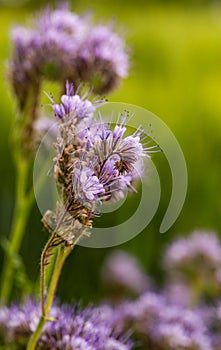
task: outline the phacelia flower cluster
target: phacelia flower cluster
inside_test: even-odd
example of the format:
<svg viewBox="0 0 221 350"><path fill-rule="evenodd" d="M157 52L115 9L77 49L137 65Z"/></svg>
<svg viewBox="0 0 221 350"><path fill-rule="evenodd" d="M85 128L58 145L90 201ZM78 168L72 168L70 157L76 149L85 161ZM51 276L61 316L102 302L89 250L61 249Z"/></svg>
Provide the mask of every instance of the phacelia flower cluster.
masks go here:
<svg viewBox="0 0 221 350"><path fill-rule="evenodd" d="M139 170L144 157L148 155L148 150L141 142L142 130L136 130L133 135L126 136L126 128L127 114L119 117L119 123L112 128L111 125L100 120L98 121L92 116L100 101L89 101L87 96L81 97L78 91L74 93L74 88L72 84L67 83L66 88L66 94L61 97L61 103L57 104L51 97L52 104L52 108L59 124L59 128L57 140L55 144L56 150L56 155L54 159L54 176L61 199L61 205L58 205L54 212L47 212L43 220L46 227L50 226L58 232L60 236L65 237L69 244L74 244L79 238L75 231L85 233L86 228L92 226L92 221L94 216L99 214L101 205L103 201L115 201L121 199L124 192L127 189L133 190L132 182L136 176L140 175ZM56 226L62 216L62 223L57 228Z"/></svg>
<svg viewBox="0 0 221 350"><path fill-rule="evenodd" d="M102 282L105 289L112 301L118 301L124 299L126 295L128 296L136 296L140 294L146 290L150 285L150 280L144 272L137 259L128 253L123 251L118 250L113 252L107 258L104 262L102 267L101 274Z"/></svg>
<svg viewBox="0 0 221 350"><path fill-rule="evenodd" d="M141 349L174 350L221 350L221 306L219 289L220 253L221 245L218 234L204 231L194 231L191 235L178 238L167 247L164 258L164 269L166 273L165 283L161 289L157 288L153 283L135 299L131 300L113 299L113 291L121 291L123 286L125 296L127 289L139 287L141 270L137 267L129 253L125 255L117 251L111 252L105 260L102 269L102 278L109 288L106 298L112 304L117 301L112 308L113 314L112 318L114 326L118 331L129 331L138 342ZM142 272L142 281L145 276Z"/></svg>
<svg viewBox="0 0 221 350"><path fill-rule="evenodd" d="M119 330L133 329L139 338L142 339L142 348L165 350L169 349L173 350L182 349L190 350L194 349L199 350L212 350L212 344L210 335L200 315L196 310L187 309L173 303L169 303L163 296L152 292L147 292L139 297L137 300L123 303L119 306L118 311L115 315L115 327Z"/></svg>
<svg viewBox="0 0 221 350"><path fill-rule="evenodd" d="M132 350L132 343L128 337L114 330L111 317L112 313L111 311L107 313L106 307L80 309L68 306L61 307L54 305L51 310L51 315L57 322L48 322L45 326L37 345L38 350L49 350L53 349L60 350L66 349L73 350ZM8 349L11 345L15 349L24 348L35 328L41 315L41 310L39 305L30 300L23 305L19 305L15 304L10 307L0 309L0 334L1 344Z"/></svg>
<svg viewBox="0 0 221 350"><path fill-rule="evenodd" d="M188 290L195 290L195 294L191 297L197 302L198 297L211 297L219 295L221 288L221 244L216 234L212 232L200 231L195 231L191 236L177 239L171 246L169 246L165 254L164 263L167 273L170 285L177 282L184 285L190 289ZM191 287L197 286L197 291Z"/></svg>
<svg viewBox="0 0 221 350"><path fill-rule="evenodd" d="M16 27L12 30L13 54L10 64L10 77L15 93L18 98L21 110L25 107L27 96L31 93L35 94L40 87L43 78L51 80L59 81L63 83L67 80L73 81L77 86L80 81L89 82L94 88L94 90L100 93L107 93L117 86L120 79L127 76L129 65L128 52L124 40L108 26L100 25L95 26L88 16L79 16L69 10L68 6L63 5L53 10L47 9L36 18L33 28L29 29L25 27Z"/></svg>

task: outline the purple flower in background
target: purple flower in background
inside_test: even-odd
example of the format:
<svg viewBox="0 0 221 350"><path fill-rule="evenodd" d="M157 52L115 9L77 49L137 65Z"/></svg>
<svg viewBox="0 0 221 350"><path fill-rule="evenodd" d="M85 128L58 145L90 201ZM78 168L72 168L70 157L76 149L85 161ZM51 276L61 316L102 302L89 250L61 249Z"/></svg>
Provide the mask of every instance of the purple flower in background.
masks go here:
<svg viewBox="0 0 221 350"><path fill-rule="evenodd" d="M92 57L95 62L106 64L110 64L115 73L119 75L119 77L126 77L128 72L129 65L128 64L128 55L125 48L125 44L123 40L117 34L113 32L111 28L103 25L98 25L89 32L87 37L84 43L84 47L82 47L81 54L86 60L91 61Z"/></svg>
<svg viewBox="0 0 221 350"><path fill-rule="evenodd" d="M210 335L203 321L200 316L197 312L197 310L190 310L174 305L166 305L160 318L159 322L153 332L153 338L156 343L163 344L163 349L171 348L175 350L179 348L190 349L208 350L212 349L212 345Z"/></svg>
<svg viewBox="0 0 221 350"><path fill-rule="evenodd" d="M78 16L78 15L70 11L67 4L63 4L53 11L48 8L41 14L38 16L37 25L37 29L43 33L50 31L54 31L58 33L59 31L64 34L71 35L74 41L80 42L82 38L87 30L87 22L88 18L82 16Z"/></svg>
<svg viewBox="0 0 221 350"><path fill-rule="evenodd" d="M116 250L108 255L103 264L101 272L101 276L104 286L107 291L110 298L114 300L125 298L125 295L137 295L143 292L147 289L150 283L148 278L145 274L137 259L128 253L121 251Z"/></svg>
<svg viewBox="0 0 221 350"><path fill-rule="evenodd" d="M33 28L29 29L21 27L15 27L12 31L11 37L14 47L13 56L10 63L10 77L15 93L18 98L20 108L23 109L25 105L31 89L36 90L41 84L42 78L58 81L63 84L67 80L73 81L77 85L82 81L88 82L93 86L94 90L100 93L108 92L116 87L120 79L127 76L129 66L128 59L128 54L123 40L118 34L113 32L109 27L99 25L95 26L91 21L88 16L79 16L69 10L68 6L63 5L52 11L48 8L37 16ZM77 103L77 96L71 99L73 103ZM64 112L57 110L58 114Z"/></svg>
<svg viewBox="0 0 221 350"><path fill-rule="evenodd" d="M173 276L175 277L171 279L167 279L163 292L165 296L169 302L177 304L183 306L183 307L192 306L193 300L193 291L191 287L187 284L185 280L181 279L176 276Z"/></svg>
<svg viewBox="0 0 221 350"><path fill-rule="evenodd" d="M108 312L108 318L102 314L103 307L97 308L88 308L81 310L74 309L69 306L53 306L50 315L56 321L47 323L38 342L38 350L49 350L54 349L61 350L65 349L74 350L128 350L132 349L132 344L129 339L113 329L112 318L112 311ZM24 305L15 305L4 309L0 309L0 335L3 341L5 347L15 344L19 347L19 343L25 345L35 328L41 313L40 306L28 300Z"/></svg>
<svg viewBox="0 0 221 350"><path fill-rule="evenodd" d="M115 320L114 322L116 329L124 330L129 329L133 329L142 343L143 348L165 350L169 349L174 350L180 349L191 350L212 350L212 345L211 336L200 314L197 310L189 310L178 305L169 303L167 299L157 294L148 292L142 295L141 297L134 301L122 303L115 314Z"/></svg>
<svg viewBox="0 0 221 350"><path fill-rule="evenodd" d="M179 283L186 284L186 288L189 288L191 294L192 303L198 303L202 297L207 296L213 297L218 296L221 290L221 280L220 276L221 266L221 245L217 235L211 232L196 231L190 236L178 239L168 247L165 253L164 264L168 277L168 281L169 285Z"/></svg>
<svg viewBox="0 0 221 350"><path fill-rule="evenodd" d="M127 76L129 67L128 54L124 41L117 34L113 32L111 28L102 25L98 25L88 32L88 34L79 51L80 63L86 69L82 69L83 78L92 82L93 85L98 85L99 90L99 84L103 93L115 87L118 83L120 78L124 78Z"/></svg>
<svg viewBox="0 0 221 350"><path fill-rule="evenodd" d="M200 262L205 262L212 267L216 267L220 265L221 261L221 247L220 242L216 234L212 232L205 232L195 231L192 235L187 237L176 240L168 249L165 254L165 267L169 269L177 268L181 268L187 266L192 262L198 259L203 260Z"/></svg>

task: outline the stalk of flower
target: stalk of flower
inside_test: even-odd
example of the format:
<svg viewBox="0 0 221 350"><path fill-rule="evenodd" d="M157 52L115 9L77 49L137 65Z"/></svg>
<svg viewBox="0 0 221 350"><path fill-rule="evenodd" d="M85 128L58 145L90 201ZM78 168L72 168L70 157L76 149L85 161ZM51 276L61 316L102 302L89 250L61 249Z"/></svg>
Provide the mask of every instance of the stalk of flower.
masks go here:
<svg viewBox="0 0 221 350"><path fill-rule="evenodd" d="M137 130L133 135L125 136L127 115L120 116L119 122L112 130L109 124L93 119L93 114L99 101L90 102L85 96L82 98L74 92L72 84L67 83L66 94L61 97L61 104L57 104L52 99L52 108L59 121L59 135L55 144L56 154L54 161L54 178L60 194L60 201L54 211L47 211L42 220L46 230L50 233L50 237L43 251L41 258L41 295L42 315L38 325L29 343L28 350L34 350L45 322L50 319L50 311L62 267L65 260L78 241L88 234L88 230L92 227L94 217L98 215L100 207L104 201L119 200L126 187L132 188L133 172L136 163L148 154L148 149L143 146L140 140L143 130ZM53 253L57 254L56 261L48 288L47 295L45 302L45 270ZM115 195L119 190L120 196Z"/></svg>
<svg viewBox="0 0 221 350"><path fill-rule="evenodd" d="M17 184L16 205L13 225L10 236L10 241L6 244L7 248L2 275L2 281L0 291L0 299L3 304L10 298L13 280L13 264L9 256L13 256L19 252L30 210L34 201L34 194L29 180L38 139L38 125L41 124L39 109L39 104L42 87L45 81L57 81L63 94L66 79L70 79L77 86L79 82L84 81L96 85L93 90L107 93L116 88L121 78L126 78L128 70L128 54L123 40L109 27L94 25L88 16L80 16L70 11L67 5L63 4L54 10L48 8L38 15L33 22L33 27L29 28L18 26L13 29L11 35L13 46L12 58L9 63L8 70L9 81L17 101L18 116L14 130L14 145L13 149L17 173Z"/></svg>

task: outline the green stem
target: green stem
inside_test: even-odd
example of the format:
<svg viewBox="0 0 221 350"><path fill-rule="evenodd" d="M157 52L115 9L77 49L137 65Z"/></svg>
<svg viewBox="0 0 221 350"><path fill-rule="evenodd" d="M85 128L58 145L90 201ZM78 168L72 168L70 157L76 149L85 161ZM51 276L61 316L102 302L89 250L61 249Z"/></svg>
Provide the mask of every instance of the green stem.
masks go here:
<svg viewBox="0 0 221 350"><path fill-rule="evenodd" d="M37 327L35 331L32 335L27 346L27 350L33 350L35 349L40 336L44 326L46 322L46 320L44 316L41 316L41 317L38 323Z"/></svg>
<svg viewBox="0 0 221 350"><path fill-rule="evenodd" d="M61 272L63 265L66 259L70 253L73 248L74 247L70 247L62 248L64 247L59 247L53 273L51 278L49 287L48 292L48 294L45 307L46 316L48 316L53 302L54 297L58 282Z"/></svg>
<svg viewBox="0 0 221 350"><path fill-rule="evenodd" d="M55 263L48 290L47 299L44 305L44 280L45 276L44 271L45 267L43 265L43 257L41 260L41 299L42 311L42 315L35 331L32 335L27 346L27 350L35 350L37 343L39 339L44 326L47 321L56 321L50 317L50 312L51 308L54 298L58 282L61 272L64 263L67 257L70 253L73 247L67 247L61 246L57 248L57 254ZM46 247L49 246L47 242ZM50 238L49 242L52 240ZM43 252L44 254L45 248Z"/></svg>
<svg viewBox="0 0 221 350"><path fill-rule="evenodd" d="M5 256L3 265L1 281L0 298L1 303L4 304L9 300L12 288L13 282L13 273L14 267L13 258L18 252L20 248L24 233L25 228L33 201L33 196L27 193L27 180L29 172L29 163L21 160L18 164L18 174L16 186L16 198L17 202L15 207L13 219L13 223L10 234L9 238L8 249ZM33 190L31 188L30 192Z"/></svg>

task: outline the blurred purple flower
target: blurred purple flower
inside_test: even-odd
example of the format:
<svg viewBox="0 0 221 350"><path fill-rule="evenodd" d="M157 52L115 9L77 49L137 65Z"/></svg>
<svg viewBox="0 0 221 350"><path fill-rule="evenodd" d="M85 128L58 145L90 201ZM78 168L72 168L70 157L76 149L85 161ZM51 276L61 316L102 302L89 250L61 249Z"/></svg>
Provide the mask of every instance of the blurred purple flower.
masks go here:
<svg viewBox="0 0 221 350"><path fill-rule="evenodd" d="M215 233L202 231L195 231L192 235L183 238L179 238L168 247L165 253L164 264L168 278L168 284L179 283L186 284L186 288L189 288L192 295L192 303L198 303L202 297L207 296L213 297L218 296L221 290L221 280L220 276L221 266L221 245L217 235Z"/></svg>
<svg viewBox="0 0 221 350"><path fill-rule="evenodd" d="M111 90L118 84L120 78L124 78L127 76L129 67L128 57L128 53L124 42L117 34L113 32L111 28L103 25L98 25L89 31L79 51L80 63L86 69L82 69L82 75L85 80L93 81L93 85L97 83L101 85L103 93L104 92Z"/></svg>
<svg viewBox="0 0 221 350"><path fill-rule="evenodd" d="M60 350L66 349L73 350L129 350L133 347L131 341L119 333L113 330L112 318L107 318L102 316L102 307L98 308L88 308L81 310L74 309L69 306L53 306L50 314L56 321L47 323L38 342L38 349L45 350L55 349ZM36 326L41 313L40 306L29 300L23 306L19 305L14 305L5 309L0 309L0 335L4 342L4 346L14 345L19 347L19 343L25 345ZM113 314L109 312L109 316Z"/></svg>
<svg viewBox="0 0 221 350"><path fill-rule="evenodd" d="M116 250L109 254L105 260L102 267L101 274L101 278L106 290L107 290L109 296L115 300L118 299L125 298L126 295L138 295L150 286L150 282L148 278L145 274L137 259L128 253L122 251Z"/></svg>
<svg viewBox="0 0 221 350"><path fill-rule="evenodd" d="M115 88L120 79L127 76L128 68L128 54L123 40L108 27L99 25L94 27L88 16L79 16L69 10L68 6L63 5L53 10L47 9L38 15L32 29L28 29L24 27L15 27L12 31L11 37L14 47L13 56L10 65L10 76L13 87L19 101L20 108L23 109L28 95L33 86L35 90L41 83L42 77L62 82L63 84L67 80L73 81L76 85L82 80L88 82L93 86L95 90L101 93L108 92ZM77 96L70 100L75 100L76 104ZM55 110L58 114L63 111Z"/></svg>
<svg viewBox="0 0 221 350"><path fill-rule="evenodd" d="M195 231L192 235L184 238L181 238L172 243L166 251L164 260L166 268L171 269L175 269L184 268L198 259L200 259L202 263L206 262L205 263L215 268L220 265L221 261L221 245L217 235L211 232L205 232Z"/></svg>
<svg viewBox="0 0 221 350"><path fill-rule="evenodd" d="M174 280L167 280L163 292L168 301L185 307L190 306L191 306L193 300L192 289L185 281L179 279L174 277Z"/></svg>
<svg viewBox="0 0 221 350"><path fill-rule="evenodd" d="M169 303L167 299L157 294L147 292L135 301L127 302L122 303L115 314L115 327L120 330L133 329L136 333L142 343L144 349L148 348L153 349L165 350L169 349L174 350L180 349L193 350L212 350L212 345L211 336L206 327L198 310L190 310L175 304Z"/></svg>

